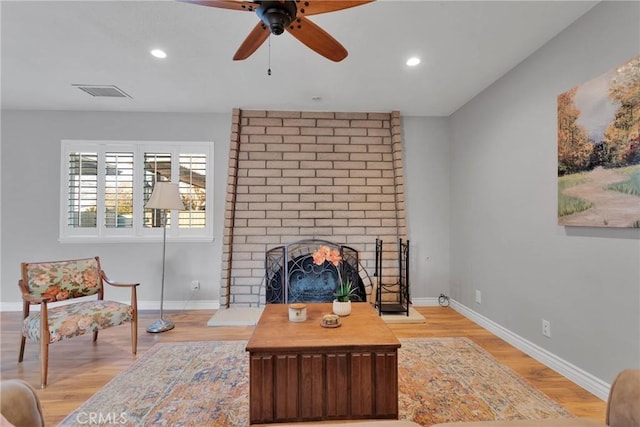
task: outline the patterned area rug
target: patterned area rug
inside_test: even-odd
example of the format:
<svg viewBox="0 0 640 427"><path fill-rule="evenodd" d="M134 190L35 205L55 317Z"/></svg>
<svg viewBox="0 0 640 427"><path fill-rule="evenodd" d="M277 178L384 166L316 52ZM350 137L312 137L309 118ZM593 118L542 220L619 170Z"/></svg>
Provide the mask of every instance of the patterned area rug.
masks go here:
<svg viewBox="0 0 640 427"><path fill-rule="evenodd" d="M135 426L248 426L248 355L245 351L246 341L218 341L213 342L165 343L155 345L130 367L110 381L106 386L65 419L60 426L84 426L92 418L105 424ZM503 419L536 419L566 417L572 416L568 411L532 387L523 379L467 338L421 338L417 339L403 339L399 355L399 410L401 419L410 419L424 426L442 422Z"/></svg>

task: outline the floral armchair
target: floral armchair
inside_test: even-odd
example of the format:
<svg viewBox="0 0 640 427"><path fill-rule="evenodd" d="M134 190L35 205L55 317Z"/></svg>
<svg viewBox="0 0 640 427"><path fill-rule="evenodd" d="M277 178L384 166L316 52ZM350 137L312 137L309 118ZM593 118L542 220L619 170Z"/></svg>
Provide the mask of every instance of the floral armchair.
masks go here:
<svg viewBox="0 0 640 427"><path fill-rule="evenodd" d="M93 258L47 262L21 263L22 277L18 282L23 298L23 320L19 362L23 360L26 339L40 343L41 381L42 388L46 387L48 366L48 348L50 343L93 332L93 341L97 340L99 330L131 322L131 341L133 355L137 350L137 301L136 288L139 283L118 283L109 280L100 266L99 256ZM118 287L129 287L131 291L131 304L104 300L104 283ZM40 312L29 313L31 305L40 305ZM79 300L61 306L54 303L79 298ZM97 299L84 297L97 295Z"/></svg>

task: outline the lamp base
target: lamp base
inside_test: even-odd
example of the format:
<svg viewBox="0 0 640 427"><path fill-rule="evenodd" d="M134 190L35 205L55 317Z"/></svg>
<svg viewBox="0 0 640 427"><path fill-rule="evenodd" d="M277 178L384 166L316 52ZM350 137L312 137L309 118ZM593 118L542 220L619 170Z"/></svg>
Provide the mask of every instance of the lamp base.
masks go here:
<svg viewBox="0 0 640 427"><path fill-rule="evenodd" d="M159 319L151 324L147 327L147 332L152 333L158 333L167 331L172 329L176 326L175 325L172 321L163 319Z"/></svg>

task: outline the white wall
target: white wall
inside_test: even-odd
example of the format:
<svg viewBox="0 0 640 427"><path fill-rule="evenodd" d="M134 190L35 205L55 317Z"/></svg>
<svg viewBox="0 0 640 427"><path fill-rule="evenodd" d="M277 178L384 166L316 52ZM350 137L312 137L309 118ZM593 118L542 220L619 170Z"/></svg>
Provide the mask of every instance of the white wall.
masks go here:
<svg viewBox="0 0 640 427"><path fill-rule="evenodd" d="M184 302L191 297L205 307L214 308L219 296L222 239L221 235L224 210L231 115L80 112L29 111L2 111L1 195L2 244L0 300L4 309L21 307L17 283L21 261L43 261L100 255L104 270L115 280L141 282L138 293L141 308L159 308L162 255L162 240L155 243L62 244L58 242L60 159L60 140L65 139L158 140L179 141L214 141L214 243L167 243L167 261L165 285L165 308L184 308ZM130 296L127 292L109 288L107 296L114 299L125 300ZM193 279L201 280L201 290L192 296L189 286ZM190 307L200 307L196 301Z"/></svg>
<svg viewBox="0 0 640 427"><path fill-rule="evenodd" d="M481 315L602 380L611 383L617 372L626 367L640 367L640 229L577 228L557 226L556 96L640 54L640 2L602 2L554 39L450 117L452 133L451 192L451 296ZM551 321L552 338L541 335L542 318ZM482 304L475 303L475 290L482 292Z"/></svg>
<svg viewBox="0 0 640 427"><path fill-rule="evenodd" d="M140 281L139 298L141 308L158 308L161 267L161 243L105 244L59 244L58 237L60 139L94 139L214 141L215 180L214 211L214 243L168 243L165 288L165 308L185 308L184 301L192 299L188 307L216 308L219 297L222 231L231 115L32 111L2 111L2 201L1 206L3 251L0 264L0 309L19 309L21 305L17 284L20 262L62 259L100 255L105 270L113 279ZM403 119L408 227L411 244L411 273L412 297L418 299L432 297L448 291L449 261L449 151L448 118L409 117ZM201 291L192 295L188 286L193 279L201 280ZM115 299L126 300L129 294L110 289L109 295Z"/></svg>
<svg viewBox="0 0 640 427"><path fill-rule="evenodd" d="M411 296L414 303L422 302L426 298L434 298L442 293L449 294L450 236L450 135L448 118L402 117L403 135L404 176L406 213L408 228L408 238L410 242L410 286Z"/></svg>

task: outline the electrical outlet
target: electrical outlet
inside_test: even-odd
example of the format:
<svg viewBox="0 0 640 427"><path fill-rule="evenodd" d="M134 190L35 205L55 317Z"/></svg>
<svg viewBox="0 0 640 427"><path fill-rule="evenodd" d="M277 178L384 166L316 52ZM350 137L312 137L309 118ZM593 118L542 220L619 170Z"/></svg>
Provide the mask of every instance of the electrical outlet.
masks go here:
<svg viewBox="0 0 640 427"><path fill-rule="evenodd" d="M481 292L480 290L476 290L475 293L475 301L477 304L481 304Z"/></svg>
<svg viewBox="0 0 640 427"><path fill-rule="evenodd" d="M542 334L545 336L550 338L551 336L551 329L550 322L544 319L542 319Z"/></svg>
<svg viewBox="0 0 640 427"><path fill-rule="evenodd" d="M193 280L191 283L191 289L192 291L196 291L200 290L200 284L198 280Z"/></svg>

